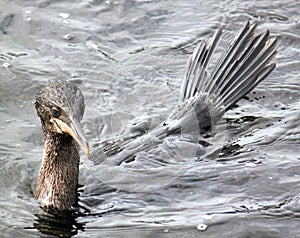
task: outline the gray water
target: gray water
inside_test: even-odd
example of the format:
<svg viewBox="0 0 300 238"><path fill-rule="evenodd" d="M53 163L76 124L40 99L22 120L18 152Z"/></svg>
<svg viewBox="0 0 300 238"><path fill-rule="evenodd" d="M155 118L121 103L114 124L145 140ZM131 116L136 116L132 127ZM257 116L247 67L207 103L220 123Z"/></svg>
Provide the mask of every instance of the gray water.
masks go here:
<svg viewBox="0 0 300 238"><path fill-rule="evenodd" d="M0 7L0 189L0 217L1 237L42 237L46 236L105 237L300 237L300 164L299 148L300 140L299 114L300 104L299 96L300 4L296 1L243 1L239 0L223 1L157 1L153 0L103 1L98 0L82 1L15 1L1 0ZM276 70L232 110L225 114L226 128L221 138L215 138L215 149L223 149L217 156L196 158L192 157L188 163L164 167L161 177L136 177L129 183L130 174L117 170L117 176L123 176L116 186L111 186L109 179L99 175L106 172L99 167L92 166L83 154L80 171L80 209L64 220L59 220L44 213L32 196L43 152L43 144L39 120L34 109L34 95L50 79L73 80L81 89L85 97L86 111L82 124L93 151L99 140L122 132L126 126L134 121L151 119L152 124L158 123L169 114L176 105L178 91L188 57L197 43L218 28L224 29L224 47L230 38L231 34L239 30L248 19L259 24L259 29L270 28L271 34L279 38Z"/></svg>

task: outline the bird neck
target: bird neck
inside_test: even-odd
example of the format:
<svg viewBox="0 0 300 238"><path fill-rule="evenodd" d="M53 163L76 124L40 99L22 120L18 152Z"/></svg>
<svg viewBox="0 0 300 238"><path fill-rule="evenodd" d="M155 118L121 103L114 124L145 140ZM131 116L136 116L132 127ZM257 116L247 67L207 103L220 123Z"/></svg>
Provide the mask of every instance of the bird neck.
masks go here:
<svg viewBox="0 0 300 238"><path fill-rule="evenodd" d="M74 141L72 137L66 134L49 133L44 130L44 152L42 164L34 193L35 198L41 201L42 206L45 208L60 210L66 210L68 209L77 202L77 193L79 169L79 154Z"/></svg>

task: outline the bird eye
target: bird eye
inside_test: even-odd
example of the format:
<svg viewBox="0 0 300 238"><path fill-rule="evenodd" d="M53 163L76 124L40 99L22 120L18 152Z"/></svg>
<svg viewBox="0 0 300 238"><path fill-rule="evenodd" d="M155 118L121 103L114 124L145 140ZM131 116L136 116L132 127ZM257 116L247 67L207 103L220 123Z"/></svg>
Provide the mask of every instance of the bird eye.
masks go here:
<svg viewBox="0 0 300 238"><path fill-rule="evenodd" d="M58 118L61 114L59 110L57 108L53 107L52 110L52 115L56 118Z"/></svg>

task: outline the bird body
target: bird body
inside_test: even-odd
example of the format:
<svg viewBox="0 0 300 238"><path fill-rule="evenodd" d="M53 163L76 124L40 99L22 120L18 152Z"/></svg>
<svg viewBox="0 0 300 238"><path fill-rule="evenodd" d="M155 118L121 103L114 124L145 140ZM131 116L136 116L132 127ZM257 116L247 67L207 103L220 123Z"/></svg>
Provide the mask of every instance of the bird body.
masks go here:
<svg viewBox="0 0 300 238"><path fill-rule="evenodd" d="M76 203L77 199L77 192L79 169L79 164L80 158L75 142L71 136L67 134L61 134L59 135L47 133L44 137L45 147L42 164L39 174L37 185L34 192L34 197L40 200L43 207L49 207L47 208L57 207L61 210L66 210Z"/></svg>
<svg viewBox="0 0 300 238"><path fill-rule="evenodd" d="M79 122L82 118L84 111L84 100L81 91L73 84L65 82L54 81L50 83L37 94L35 104L37 112L41 120L44 140L44 151L42 165L40 169L36 187L34 191L34 197L39 200L44 208L50 209L54 208L60 210L66 210L76 203L77 199L77 192L79 168L79 163L80 159L77 147L76 142L85 149L87 154L89 154L89 147L83 135Z"/></svg>
<svg viewBox="0 0 300 238"><path fill-rule="evenodd" d="M214 35L198 45L189 60L187 66L186 74L181 86L179 94L179 103L171 115L161 124L146 132L140 131L115 139L104 141L92 154L90 158L96 164L106 162L118 165L133 159L135 155L162 143L168 137L178 134L194 135L198 144L203 134L211 129L227 110L254 88L274 70L275 64L271 62L277 50L276 38L270 38L268 31L256 34L256 25L247 22L237 36L218 61L211 73L208 74L207 69L221 37L221 31L216 31ZM52 81L36 95L36 109L42 123L45 144L43 160L34 194L34 197L40 200L43 207L64 210L68 209L76 203L79 167L79 155L76 144L83 148L89 157L89 147L84 136L79 123L83 116L84 108L84 100L81 92L74 84L64 81Z"/></svg>

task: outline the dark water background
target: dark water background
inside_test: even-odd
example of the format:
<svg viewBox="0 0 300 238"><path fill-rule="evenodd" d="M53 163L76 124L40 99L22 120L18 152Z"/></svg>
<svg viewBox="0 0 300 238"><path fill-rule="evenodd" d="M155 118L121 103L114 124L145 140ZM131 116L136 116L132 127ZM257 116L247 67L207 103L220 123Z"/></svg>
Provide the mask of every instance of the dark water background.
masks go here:
<svg viewBox="0 0 300 238"><path fill-rule="evenodd" d="M74 1L11 1L1 0L0 5L0 220L1 237L43 237L42 233L62 236L97 237L300 237L300 150L300 99L299 63L300 57L300 3L291 0L285 1L179 1L175 0L157 1L153 0L103 1L98 0ZM225 43L248 19L259 24L259 29L270 28L271 34L279 38L276 70L246 99L241 101L236 108L226 114L226 139L219 140L220 148L226 144L226 148L218 158L192 159L184 169L174 167L165 169L165 177L161 180L141 180L144 189L133 186L129 188L120 182L118 189L104 185L98 177L94 175L87 160L82 156L80 183L84 185L80 190L80 204L82 208L74 217L59 221L44 214L32 195L42 156L43 146L39 120L36 115L33 104L36 91L50 79L74 80L84 92L87 107L83 123L84 130L94 150L98 139L120 131L135 118L143 119L151 117L158 121L165 117L176 105L177 95L187 59L198 41L219 28L224 29ZM174 170L180 170L180 174L174 175Z"/></svg>

